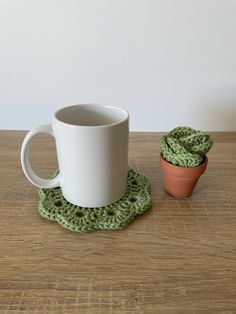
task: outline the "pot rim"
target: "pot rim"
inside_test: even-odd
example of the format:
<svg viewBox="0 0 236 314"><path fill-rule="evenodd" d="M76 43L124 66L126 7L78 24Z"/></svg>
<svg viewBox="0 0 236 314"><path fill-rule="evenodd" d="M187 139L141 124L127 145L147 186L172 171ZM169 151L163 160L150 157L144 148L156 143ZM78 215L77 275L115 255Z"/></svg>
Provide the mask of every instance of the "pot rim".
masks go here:
<svg viewBox="0 0 236 314"><path fill-rule="evenodd" d="M164 158L162 153L160 153L160 164L163 171L168 173L168 174L173 176L190 178L191 177L197 177L201 175L205 172L208 161L208 159L206 155L204 155L204 159L202 163L198 166L194 167L188 167L175 165L169 162L165 159Z"/></svg>

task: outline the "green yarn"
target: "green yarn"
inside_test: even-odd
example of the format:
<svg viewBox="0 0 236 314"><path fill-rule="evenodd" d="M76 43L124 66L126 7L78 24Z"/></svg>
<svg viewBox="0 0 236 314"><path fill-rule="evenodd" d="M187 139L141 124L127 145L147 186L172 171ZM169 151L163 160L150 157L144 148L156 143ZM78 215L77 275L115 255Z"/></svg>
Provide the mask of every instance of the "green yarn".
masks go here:
<svg viewBox="0 0 236 314"><path fill-rule="evenodd" d="M87 208L74 205L65 200L63 196L60 188L43 189L39 188L38 190L40 199L38 209L41 216L49 220L54 220L64 227L72 231L82 233L95 230L114 230L123 228L133 220L137 215L141 214L149 208L151 204L150 188L150 184L147 178L130 168L129 167L127 179L127 187L124 197L117 202L110 205L98 208Z"/></svg>
<svg viewBox="0 0 236 314"><path fill-rule="evenodd" d="M160 145L163 156L166 160L175 165L189 167L194 167L200 165L204 159L204 155L209 151L213 144L213 140L211 139L209 135L199 130L194 129L189 127L184 126L182 127L177 127L162 137Z"/></svg>

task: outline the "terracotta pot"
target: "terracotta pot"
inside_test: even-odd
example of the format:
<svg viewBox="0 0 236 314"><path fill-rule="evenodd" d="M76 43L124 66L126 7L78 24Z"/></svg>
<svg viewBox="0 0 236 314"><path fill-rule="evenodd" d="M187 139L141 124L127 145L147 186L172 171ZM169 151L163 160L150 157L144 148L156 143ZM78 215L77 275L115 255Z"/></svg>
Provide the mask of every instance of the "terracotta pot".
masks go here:
<svg viewBox="0 0 236 314"><path fill-rule="evenodd" d="M196 167L187 167L177 166L172 164L165 160L161 153L160 158L160 165L162 169L164 178L164 183L166 191L171 195L175 197L182 198L187 197L191 195L194 188L197 183L200 176L205 172L208 161L207 155L204 158L202 164Z"/></svg>

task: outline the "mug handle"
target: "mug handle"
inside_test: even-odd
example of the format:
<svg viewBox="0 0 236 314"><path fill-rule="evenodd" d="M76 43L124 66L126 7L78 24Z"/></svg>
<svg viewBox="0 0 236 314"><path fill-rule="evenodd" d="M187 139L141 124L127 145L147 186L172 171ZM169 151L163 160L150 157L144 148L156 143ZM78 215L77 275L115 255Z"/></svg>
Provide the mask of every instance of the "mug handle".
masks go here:
<svg viewBox="0 0 236 314"><path fill-rule="evenodd" d="M29 159L29 147L32 140L37 134L46 133L50 135L54 136L53 130L51 125L41 125L33 130L29 131L25 137L21 148L21 163L24 173L30 182L34 185L40 188L54 188L60 186L60 175L58 172L57 176L51 179L44 179L36 175L34 171L32 170Z"/></svg>

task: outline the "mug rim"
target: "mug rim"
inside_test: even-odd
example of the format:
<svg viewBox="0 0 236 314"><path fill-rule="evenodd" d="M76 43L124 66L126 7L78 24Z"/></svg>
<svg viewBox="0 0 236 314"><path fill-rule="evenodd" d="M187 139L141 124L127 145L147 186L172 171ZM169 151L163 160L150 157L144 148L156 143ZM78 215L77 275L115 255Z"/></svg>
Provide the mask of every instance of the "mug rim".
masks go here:
<svg viewBox="0 0 236 314"><path fill-rule="evenodd" d="M53 118L60 123L71 127L86 128L102 128L115 126L123 123L128 120L129 120L129 115L128 111L122 108L117 106L104 104L94 103L85 103L81 104L76 104L63 107L62 107L55 111ZM74 107L79 107L86 106L100 107L112 109L122 112L125 114L125 117L119 121L112 123L97 125L82 125L70 123L63 121L56 116L61 112L61 111L66 109L70 109Z"/></svg>

